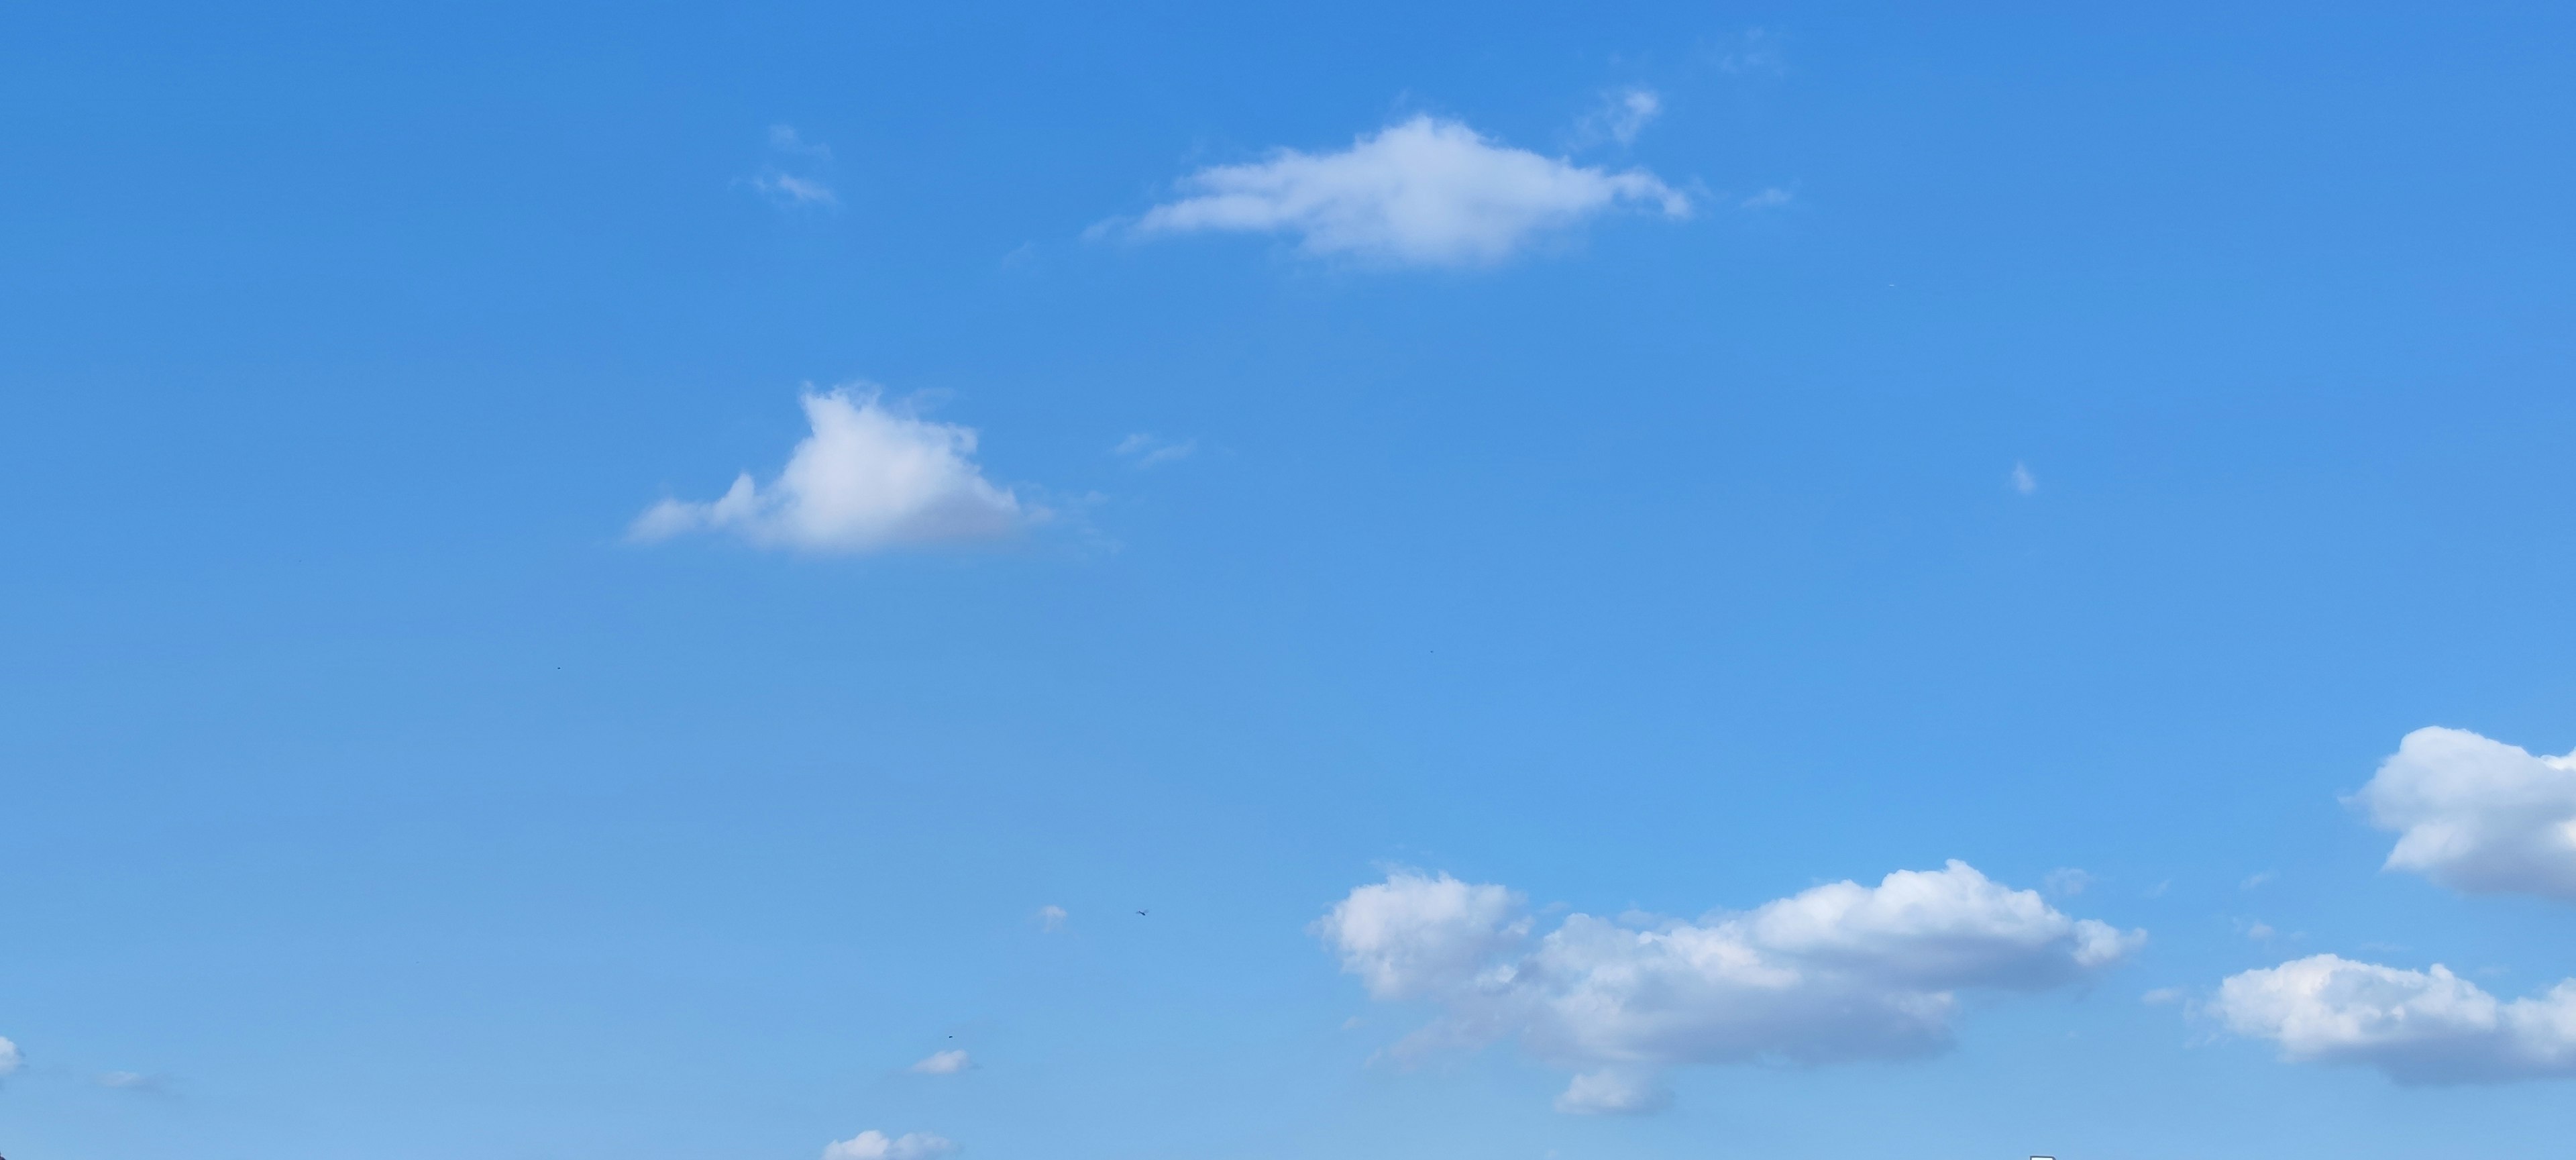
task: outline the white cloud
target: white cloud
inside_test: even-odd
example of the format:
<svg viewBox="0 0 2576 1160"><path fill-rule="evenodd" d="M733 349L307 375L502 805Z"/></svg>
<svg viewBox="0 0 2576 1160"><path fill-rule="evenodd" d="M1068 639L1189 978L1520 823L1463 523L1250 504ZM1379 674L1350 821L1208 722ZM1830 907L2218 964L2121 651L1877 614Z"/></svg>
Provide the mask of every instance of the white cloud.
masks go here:
<svg viewBox="0 0 2576 1160"><path fill-rule="evenodd" d="M1400 1056L1514 1038L1541 1060L1580 1072L1557 1104L1562 1111L1647 1111L1662 1106L1656 1076L1670 1066L1775 1060L1810 1063L1920 1056L1944 1049L1962 990L2034 991L2078 981L2126 957L2146 936L2056 912L2036 892L2009 890L1956 860L1941 870L1893 872L1873 888L1846 881L1818 887L1752 910L1640 927L1576 913L1534 944L1519 896L1503 888L1403 871L1354 891L1313 927L1376 998L1427 998L1444 1008L1444 1016L1397 1046Z"/></svg>
<svg viewBox="0 0 2576 1160"><path fill-rule="evenodd" d="M1602 108L1583 119L1579 136L1591 140L1609 139L1623 145L1632 144L1646 126L1663 112L1662 99L1653 90L1640 86L1617 91L1608 95Z"/></svg>
<svg viewBox="0 0 2576 1160"><path fill-rule="evenodd" d="M1040 908L1037 915L1043 930L1050 932L1061 931L1070 915L1064 908L1054 905L1047 905Z"/></svg>
<svg viewBox="0 0 2576 1160"><path fill-rule="evenodd" d="M751 179L755 188L788 205L837 205L837 197L831 187L818 179L802 177L771 169Z"/></svg>
<svg viewBox="0 0 2576 1160"><path fill-rule="evenodd" d="M2152 1005L2164 1005L2178 1003L2186 999L2186 993L2180 988L2167 987L2152 989L2143 993L2140 998L2140 1002Z"/></svg>
<svg viewBox="0 0 2576 1160"><path fill-rule="evenodd" d="M1743 199L1739 204L1740 209L1759 210L1777 208L1790 204L1794 199L1794 194L1786 188L1774 186L1765 188Z"/></svg>
<svg viewBox="0 0 2576 1160"><path fill-rule="evenodd" d="M1045 513L1024 507L1010 490L989 483L973 460L978 438L970 428L925 420L885 407L874 390L844 388L802 397L812 433L796 446L780 476L763 487L744 472L723 496L709 503L666 499L645 512L631 527L632 538L652 542L692 531L728 532L756 544L828 552L860 552L899 546L994 539L1008 535Z"/></svg>
<svg viewBox="0 0 2576 1160"><path fill-rule="evenodd" d="M1554 1109L1562 1113L1581 1115L1638 1115L1664 1111L1672 1105L1672 1095L1653 1072L1628 1069L1607 1069L1576 1075L1553 1102Z"/></svg>
<svg viewBox="0 0 2576 1160"><path fill-rule="evenodd" d="M1520 896L1498 885L1468 885L1443 872L1436 878L1399 870L1382 883L1358 887L1309 929L1339 951L1344 972L1359 976L1372 995L1382 999L1409 998L1453 988L1475 975L1492 957L1526 937L1530 920L1515 916L1523 903Z"/></svg>
<svg viewBox="0 0 2576 1160"><path fill-rule="evenodd" d="M793 172L774 163L748 180L755 189L782 205L790 207L816 206L827 207L837 206L837 197L831 186L822 178L810 172L813 168L829 166L833 154L827 145L806 141L793 126L772 125L768 131L768 144L773 152L784 156L786 163L809 172Z"/></svg>
<svg viewBox="0 0 2576 1160"><path fill-rule="evenodd" d="M2576 755L2545 757L2461 729L2427 728L2410 733L2355 798L2377 827L2400 833L2385 868L2418 872L2447 887L2469 893L2525 893L2576 902Z"/></svg>
<svg viewBox="0 0 2576 1160"><path fill-rule="evenodd" d="M822 1160L930 1160L957 1152L957 1145L942 1137L924 1133L907 1133L900 1137L891 1138L879 1131L869 1129L850 1139L831 1143L823 1151Z"/></svg>
<svg viewBox="0 0 2576 1160"><path fill-rule="evenodd" d="M1689 199L1643 169L1609 172L1498 144L1458 121L1419 116L1356 139L1349 149L1320 155L1282 149L1266 161L1204 168L1179 183L1190 195L1152 209L1134 227L1143 235L1213 231L1285 232L1295 234L1311 255L1344 255L1418 265L1472 265L1498 262L1542 234L1563 229L1624 203L1649 204L1673 219L1689 215Z"/></svg>
<svg viewBox="0 0 2576 1160"><path fill-rule="evenodd" d="M776 124L768 129L768 140L771 148L783 153L806 155L829 161L833 153L828 145L805 141L797 129L788 124Z"/></svg>
<svg viewBox="0 0 2576 1160"><path fill-rule="evenodd" d="M2071 898L2081 894L2093 883L2093 876L2082 869L2062 867L2048 871L2042 877L2042 889L2049 894L2064 898Z"/></svg>
<svg viewBox="0 0 2576 1160"><path fill-rule="evenodd" d="M1718 62L1720 69L1729 73L1751 76L1783 76L1788 70L1780 50L1778 38L1759 27L1748 29L1733 48L1722 53Z"/></svg>
<svg viewBox="0 0 2576 1160"><path fill-rule="evenodd" d="M0 1077L5 1077L18 1071L23 1065L23 1056L19 1048L11 1040L0 1036Z"/></svg>
<svg viewBox="0 0 2576 1160"><path fill-rule="evenodd" d="M2277 1042L2284 1057L2293 1061L2361 1064L2376 1067L2399 1082L2413 1084L2484 1082L2576 1075L2576 979L2563 981L2543 996L2503 1002L2438 964L2425 973L2319 954L2266 969L2251 970L2225 979L2213 1010L2238 1034Z"/></svg>
<svg viewBox="0 0 2576 1160"><path fill-rule="evenodd" d="M934 1075L953 1075L968 1069L971 1065L969 1053L961 1048L937 1052L911 1065L909 1070L915 1073Z"/></svg>
<svg viewBox="0 0 2576 1160"><path fill-rule="evenodd" d="M2027 496L2035 493L2039 484L2035 477L2025 464L2015 463L2009 478L2010 484L2017 493Z"/></svg>
<svg viewBox="0 0 2576 1160"><path fill-rule="evenodd" d="M1171 441L1146 433L1136 433L1128 436L1113 448L1113 454L1129 460L1138 468L1144 468L1188 457L1196 451L1196 439Z"/></svg>

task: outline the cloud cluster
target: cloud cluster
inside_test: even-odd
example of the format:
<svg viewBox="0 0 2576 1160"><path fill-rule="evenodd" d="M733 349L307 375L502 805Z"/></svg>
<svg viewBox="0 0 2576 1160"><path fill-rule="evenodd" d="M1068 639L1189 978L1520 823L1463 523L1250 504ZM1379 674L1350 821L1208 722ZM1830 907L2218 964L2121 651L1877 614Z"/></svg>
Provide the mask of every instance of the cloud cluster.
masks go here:
<svg viewBox="0 0 2576 1160"><path fill-rule="evenodd" d="M822 1160L932 1160L957 1152L957 1146L945 1138L925 1133L910 1133L891 1138L880 1131L868 1130L850 1139L830 1143L823 1151Z"/></svg>
<svg viewBox="0 0 2576 1160"><path fill-rule="evenodd" d="M1502 887L1405 872L1355 890L1313 926L1375 998L1426 998L1444 1009L1442 1018L1397 1045L1400 1056L1516 1038L1535 1057L1579 1072L1556 1105L1575 1114L1655 1111L1669 1102L1659 1083L1660 1072L1675 1065L1765 1061L1816 1063L1923 1056L1946 1048L1962 991L2036 991L2079 981L2128 956L2146 936L2060 913L2033 891L2009 889L1956 860L1939 870L1893 872L1875 886L1836 882L1742 912L1640 927L1577 913L1535 941L1520 896Z"/></svg>
<svg viewBox="0 0 2576 1160"><path fill-rule="evenodd" d="M2385 867L2420 873L2449 888L2470 893L2523 893L2576 902L2576 754L2549 758L2463 730L2425 727L2407 735L2355 799L2377 827L2400 833Z"/></svg>
<svg viewBox="0 0 2576 1160"><path fill-rule="evenodd" d="M1308 254L1349 256L1416 265L1471 265L1496 263L1536 238L1623 204L1647 205L1674 219L1689 216L1689 199L1645 170L1606 171L1499 144L1462 123L1425 115L1358 137L1347 150L1317 155L1284 148L1265 161L1203 168L1180 182L1188 197L1152 208L1133 228L1141 235L1226 231L1294 234Z"/></svg>
<svg viewBox="0 0 2576 1160"><path fill-rule="evenodd" d="M843 388L802 397L812 434L797 445L780 475L764 487L743 472L723 496L707 503L667 499L643 513L630 528L632 537L649 542L698 531L730 533L758 545L826 552L861 552L899 546L994 539L1012 534L1040 513L1024 507L1010 490L990 483L973 460L977 442L974 430L900 413L884 405L874 390Z"/></svg>
<svg viewBox="0 0 2576 1160"><path fill-rule="evenodd" d="M2423 973L2322 954L2229 977L2222 985L2214 1009L2233 1032L2276 1042L2287 1060L2373 1065L2399 1082L2413 1084L2479 1082L2576 1075L2576 979L2563 981L2543 996L2503 1002L2438 964Z"/></svg>

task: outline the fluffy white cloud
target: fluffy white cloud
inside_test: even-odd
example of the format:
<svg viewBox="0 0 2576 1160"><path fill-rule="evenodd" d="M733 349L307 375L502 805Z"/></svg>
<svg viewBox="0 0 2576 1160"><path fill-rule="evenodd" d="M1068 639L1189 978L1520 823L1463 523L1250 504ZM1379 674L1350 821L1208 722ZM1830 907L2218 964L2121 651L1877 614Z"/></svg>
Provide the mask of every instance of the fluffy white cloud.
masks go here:
<svg viewBox="0 0 2576 1160"><path fill-rule="evenodd" d="M1410 872L1396 872L1386 882L1356 888L1309 929L1339 950L1344 971L1359 976L1373 996L1383 999L1411 998L1453 988L1477 974L1495 954L1519 942L1530 929L1529 919L1517 916L1521 897L1499 885L1468 885L1445 873L1433 878Z"/></svg>
<svg viewBox="0 0 2576 1160"><path fill-rule="evenodd" d="M1542 1060L1580 1072L1556 1103L1560 1110L1581 1113L1653 1111L1666 1104L1657 1076L1671 1065L1776 1060L1811 1063L1920 1056L1945 1048L1962 990L2035 991L2080 980L2128 956L2146 936L2057 912L2034 891L2008 889L1956 860L1940 870L1892 872L1873 888L1841 881L1752 909L1642 927L1575 913L1534 944L1518 896L1502 887L1405 872L1354 890L1314 927L1376 998L1427 998L1444 1008L1444 1016L1397 1046L1404 1056L1513 1038Z"/></svg>
<svg viewBox="0 0 2576 1160"><path fill-rule="evenodd" d="M1318 154L1283 149L1266 161L1204 168L1179 183L1189 196L1151 209L1134 227L1141 234L1230 231L1293 233L1307 252L1427 265L1470 265L1497 262L1544 232L1562 229L1626 202L1648 205L1675 219L1689 215L1688 198L1644 170L1606 171L1498 144L1459 122L1419 116L1355 140L1346 151Z"/></svg>
<svg viewBox="0 0 2576 1160"><path fill-rule="evenodd" d="M5 1077L19 1070L23 1064L23 1056L17 1046L10 1040L0 1036L0 1077Z"/></svg>
<svg viewBox="0 0 2576 1160"><path fill-rule="evenodd" d="M833 1142L824 1149L822 1160L931 1160L957 1152L957 1146L945 1138L925 1133L910 1133L891 1138L879 1131L869 1129L848 1140Z"/></svg>
<svg viewBox="0 0 2576 1160"><path fill-rule="evenodd" d="M2376 1067L2401 1083L2462 1083L2576 1075L2576 980L2565 980L2542 996L2503 1002L2438 964L2423 973L2322 954L2229 977L2222 985L2214 1010L2237 1034L2273 1040L2290 1060L2363 1064Z"/></svg>
<svg viewBox="0 0 2576 1160"><path fill-rule="evenodd" d="M2418 872L2445 886L2471 893L2518 892L2576 901L2576 754L2549 758L2463 730L2427 727L2409 734L2355 798L2378 827L2400 833L2385 867Z"/></svg>
<svg viewBox="0 0 2576 1160"><path fill-rule="evenodd" d="M840 388L804 395L802 403L813 432L796 446L780 476L763 487L744 472L723 496L711 502L665 500L642 514L630 529L634 539L653 541L692 531L728 532L760 545L832 552L860 552L896 546L991 539L1008 535L1041 513L1024 507L1010 490L990 484L973 460L978 438L972 429L902 414L885 406L873 390Z"/></svg>
<svg viewBox="0 0 2576 1160"><path fill-rule="evenodd" d="M956 1074L969 1068L971 1064L969 1053L961 1048L936 1052L912 1065L909 1070L916 1073L936 1075Z"/></svg>

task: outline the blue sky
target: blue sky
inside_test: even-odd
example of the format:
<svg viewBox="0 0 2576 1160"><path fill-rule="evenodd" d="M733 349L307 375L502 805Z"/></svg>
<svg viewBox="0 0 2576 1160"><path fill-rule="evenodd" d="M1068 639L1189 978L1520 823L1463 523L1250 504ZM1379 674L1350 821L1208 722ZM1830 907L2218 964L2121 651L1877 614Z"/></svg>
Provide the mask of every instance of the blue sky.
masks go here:
<svg viewBox="0 0 2576 1160"><path fill-rule="evenodd" d="M0 476L12 499L0 597L0 1150L13 1157L1429 1158L2405 1156L2528 1152L2561 1134L2575 1048L2576 818L2572 474L2576 19L2549 5L2350 7L1404 6L984 8L28 5L0 20Z"/></svg>

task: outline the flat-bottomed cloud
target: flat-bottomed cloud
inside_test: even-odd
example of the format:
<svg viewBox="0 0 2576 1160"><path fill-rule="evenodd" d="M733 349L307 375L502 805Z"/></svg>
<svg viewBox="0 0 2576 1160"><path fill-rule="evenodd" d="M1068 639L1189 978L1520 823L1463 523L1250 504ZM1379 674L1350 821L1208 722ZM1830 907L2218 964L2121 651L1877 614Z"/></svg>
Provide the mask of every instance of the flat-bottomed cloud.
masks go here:
<svg viewBox="0 0 2576 1160"><path fill-rule="evenodd" d="M967 427L930 421L888 409L873 389L842 388L802 397L812 433L797 445L779 476L764 487L745 471L722 497L705 503L666 499L645 512L629 529L633 539L652 542L699 530L731 534L758 545L848 554L901 546L998 539L1012 534L1043 513L1024 507L1010 490L988 482L974 461L977 434Z"/></svg>
<svg viewBox="0 0 2576 1160"><path fill-rule="evenodd" d="M2523 893L2576 902L2576 754L2549 758L2464 730L2426 727L2409 734L2355 798L2377 826L2400 835L2384 866L2419 873L2447 887L2469 893Z"/></svg>
<svg viewBox="0 0 2576 1160"><path fill-rule="evenodd" d="M2214 1010L2234 1033L2277 1042L2284 1057L2293 1061L2361 1064L2376 1067L2400 1083L2415 1084L2485 1082L2576 1075L2576 979L2563 981L2540 997L2502 1001L2436 963L2429 971L2413 971L2322 954L2242 973L2223 981Z"/></svg>
<svg viewBox="0 0 2576 1160"><path fill-rule="evenodd" d="M1774 1061L1810 1064L1923 1056L1947 1048L1961 991L2033 992L2080 981L2127 957L2146 937L2052 909L2035 891L2009 889L1954 860L1938 871L1896 871L1873 887L1847 881L1822 886L1742 912L1644 926L1575 913L1535 942L1520 896L1502 887L1404 871L1353 891L1313 927L1375 998L1431 1000L1445 1015L1396 1046L1399 1057L1514 1038L1539 1059L1579 1072L1556 1102L1562 1112L1648 1113L1668 1104L1659 1073L1676 1065Z"/></svg>
<svg viewBox="0 0 2576 1160"><path fill-rule="evenodd" d="M1151 209L1133 228L1143 236L1215 231L1293 234L1308 254L1348 256L1413 265L1477 265L1498 262L1540 237L1622 205L1647 206L1672 219L1690 215L1690 200L1646 170L1607 171L1499 144L1460 122L1423 115L1358 138L1347 150L1317 155L1284 148L1264 161L1204 168L1179 182L1187 197Z"/></svg>

